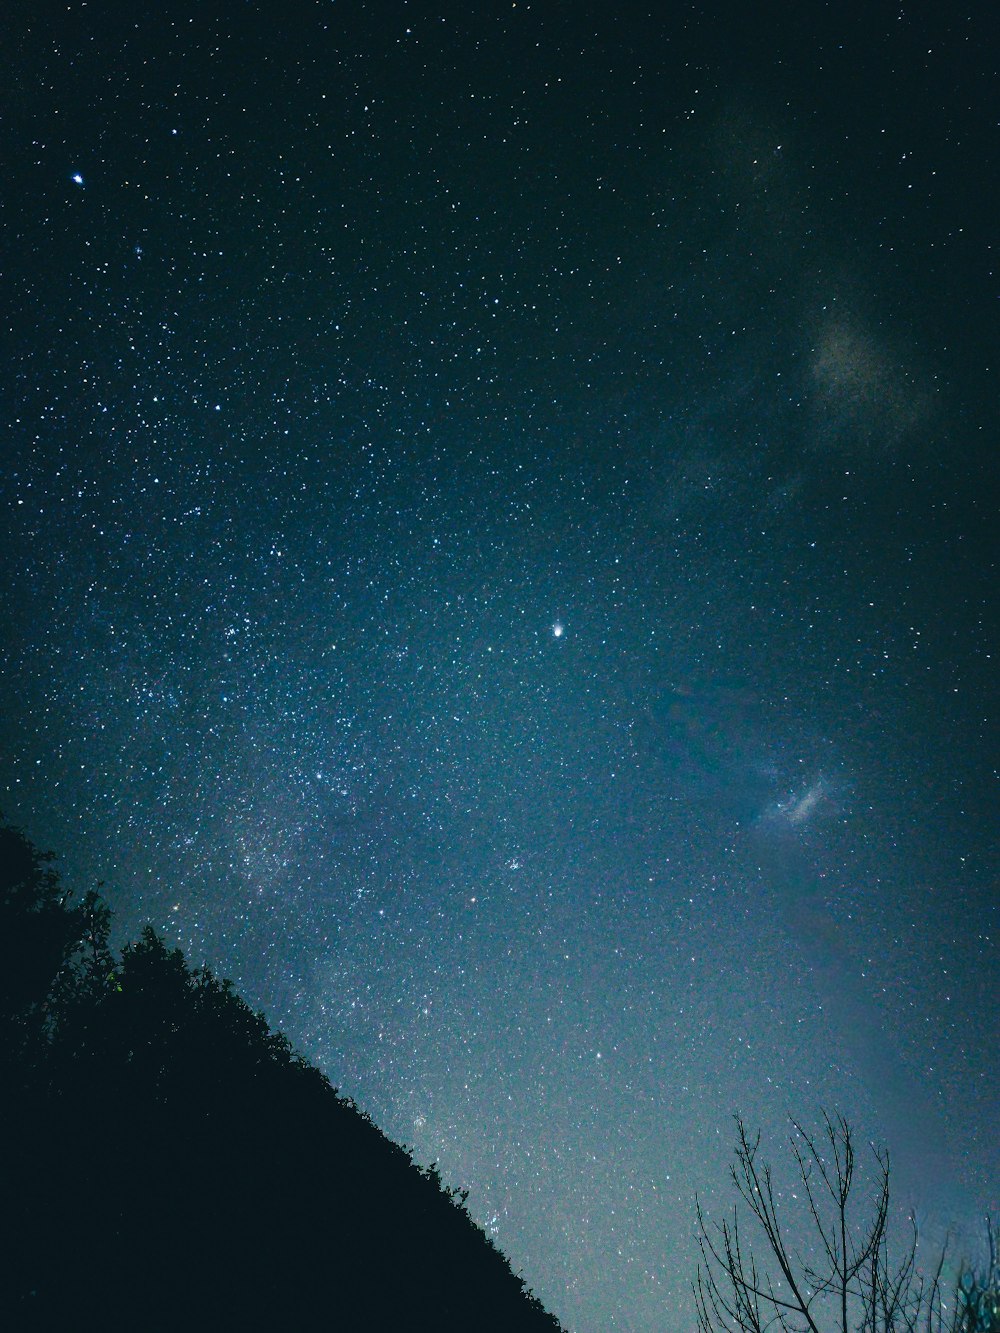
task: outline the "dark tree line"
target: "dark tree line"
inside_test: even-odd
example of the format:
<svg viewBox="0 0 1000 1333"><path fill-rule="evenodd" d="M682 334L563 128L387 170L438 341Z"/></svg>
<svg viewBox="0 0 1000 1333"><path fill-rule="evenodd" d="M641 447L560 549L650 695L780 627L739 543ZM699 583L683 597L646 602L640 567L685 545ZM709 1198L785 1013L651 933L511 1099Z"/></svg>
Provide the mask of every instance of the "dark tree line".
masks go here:
<svg viewBox="0 0 1000 1333"><path fill-rule="evenodd" d="M109 911L96 892L75 903L63 890L50 860L13 828L0 828L0 1328L328 1328L350 1330L556 1330L560 1329L465 1211L463 1196L443 1187L436 1169L421 1170L236 995L207 969L192 969L150 929L116 956L108 945Z"/></svg>

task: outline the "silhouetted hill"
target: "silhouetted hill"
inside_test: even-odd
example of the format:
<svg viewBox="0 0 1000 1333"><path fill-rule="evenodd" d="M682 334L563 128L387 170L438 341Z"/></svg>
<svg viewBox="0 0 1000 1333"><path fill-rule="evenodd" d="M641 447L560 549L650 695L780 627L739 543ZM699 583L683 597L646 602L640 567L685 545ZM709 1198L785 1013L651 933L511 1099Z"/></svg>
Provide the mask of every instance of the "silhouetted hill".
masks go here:
<svg viewBox="0 0 1000 1333"><path fill-rule="evenodd" d="M0 1328L257 1329L554 1331L559 1329L433 1170L422 1170L234 993L205 969L193 970L149 929L116 959L107 946L109 913L95 893L76 906L68 902L48 861L14 829L0 827L0 1073L3 1156L0 1171Z"/></svg>

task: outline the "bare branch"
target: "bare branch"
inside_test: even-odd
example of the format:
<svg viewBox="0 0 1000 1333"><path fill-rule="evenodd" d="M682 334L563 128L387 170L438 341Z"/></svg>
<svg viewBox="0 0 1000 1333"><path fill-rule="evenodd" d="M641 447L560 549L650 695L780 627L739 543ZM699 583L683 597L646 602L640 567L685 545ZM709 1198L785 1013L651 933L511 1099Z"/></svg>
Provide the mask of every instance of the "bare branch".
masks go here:
<svg viewBox="0 0 1000 1333"><path fill-rule="evenodd" d="M694 1286L699 1333L831 1333L866 1333L961 1333L957 1308L948 1322L942 1294L943 1251L932 1279L927 1282L916 1266L917 1234L914 1224L910 1244L894 1267L889 1256L890 1170L888 1154L874 1148L867 1217L856 1216L855 1191L859 1165L853 1133L844 1116L823 1114L821 1134L813 1134L792 1118L791 1149L805 1195L807 1216L814 1233L807 1259L787 1244L770 1164L760 1159L761 1133L751 1134L738 1116L735 1160L729 1172L737 1193L731 1218L709 1225L699 1201L697 1205L698 1239L702 1257ZM760 1264L752 1242L742 1235L741 1207L746 1210L766 1261ZM996 1269L995 1250L991 1248L991 1273Z"/></svg>

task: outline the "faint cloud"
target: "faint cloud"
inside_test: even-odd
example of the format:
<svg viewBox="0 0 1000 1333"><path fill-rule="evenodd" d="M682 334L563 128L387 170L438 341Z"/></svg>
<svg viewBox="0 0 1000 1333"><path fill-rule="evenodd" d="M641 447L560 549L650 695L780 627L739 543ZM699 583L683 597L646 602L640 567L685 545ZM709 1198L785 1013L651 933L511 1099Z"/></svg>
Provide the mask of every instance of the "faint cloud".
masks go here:
<svg viewBox="0 0 1000 1333"><path fill-rule="evenodd" d="M802 375L787 362L778 366L783 384L800 388L810 414L806 448L812 452L863 453L874 461L917 445L940 423L935 382L918 347L890 309L880 303L879 268L839 216L825 209L814 188L821 144L794 132L787 119L743 98L734 98L720 112L705 140L702 194L716 198L729 223L717 239L714 253L727 270L727 290L733 294L739 310L720 310L719 317L754 330L758 338L786 336ZM764 379L775 369L769 361L759 368Z"/></svg>
<svg viewBox="0 0 1000 1333"><path fill-rule="evenodd" d="M762 827L777 831L781 830L805 832L811 829L817 820L829 818L839 813L840 808L834 786L828 778L820 774L803 787L788 792L784 799L776 801L764 812L761 821Z"/></svg>
<svg viewBox="0 0 1000 1333"><path fill-rule="evenodd" d="M932 395L923 388L913 367L913 359L847 312L836 310L824 313L811 353L810 383L816 415L813 444L820 449L860 447L875 453L891 451L907 444L928 422L933 409Z"/></svg>

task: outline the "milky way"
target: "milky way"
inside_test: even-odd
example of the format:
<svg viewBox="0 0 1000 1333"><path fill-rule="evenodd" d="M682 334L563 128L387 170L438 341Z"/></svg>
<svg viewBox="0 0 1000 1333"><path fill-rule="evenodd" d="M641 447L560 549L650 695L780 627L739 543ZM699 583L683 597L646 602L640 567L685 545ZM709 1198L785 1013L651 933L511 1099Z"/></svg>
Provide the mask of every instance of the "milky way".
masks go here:
<svg viewBox="0 0 1000 1333"><path fill-rule="evenodd" d="M779 1159L785 1116L839 1110L897 1155L901 1203L967 1230L997 1201L993 670L995 359L991 230L997 211L989 42L972 14L923 19L875 4L861 17L789 9L779 23L713 12L589 5L292 4L221 12L169 2L138 14L67 5L15 18L3 132L5 293L0 805L60 859L76 889L103 880L121 938L147 922L228 977L393 1136L439 1167L548 1306L579 1333L689 1326L695 1190L710 1211L726 1208L734 1112L759 1125Z"/></svg>

